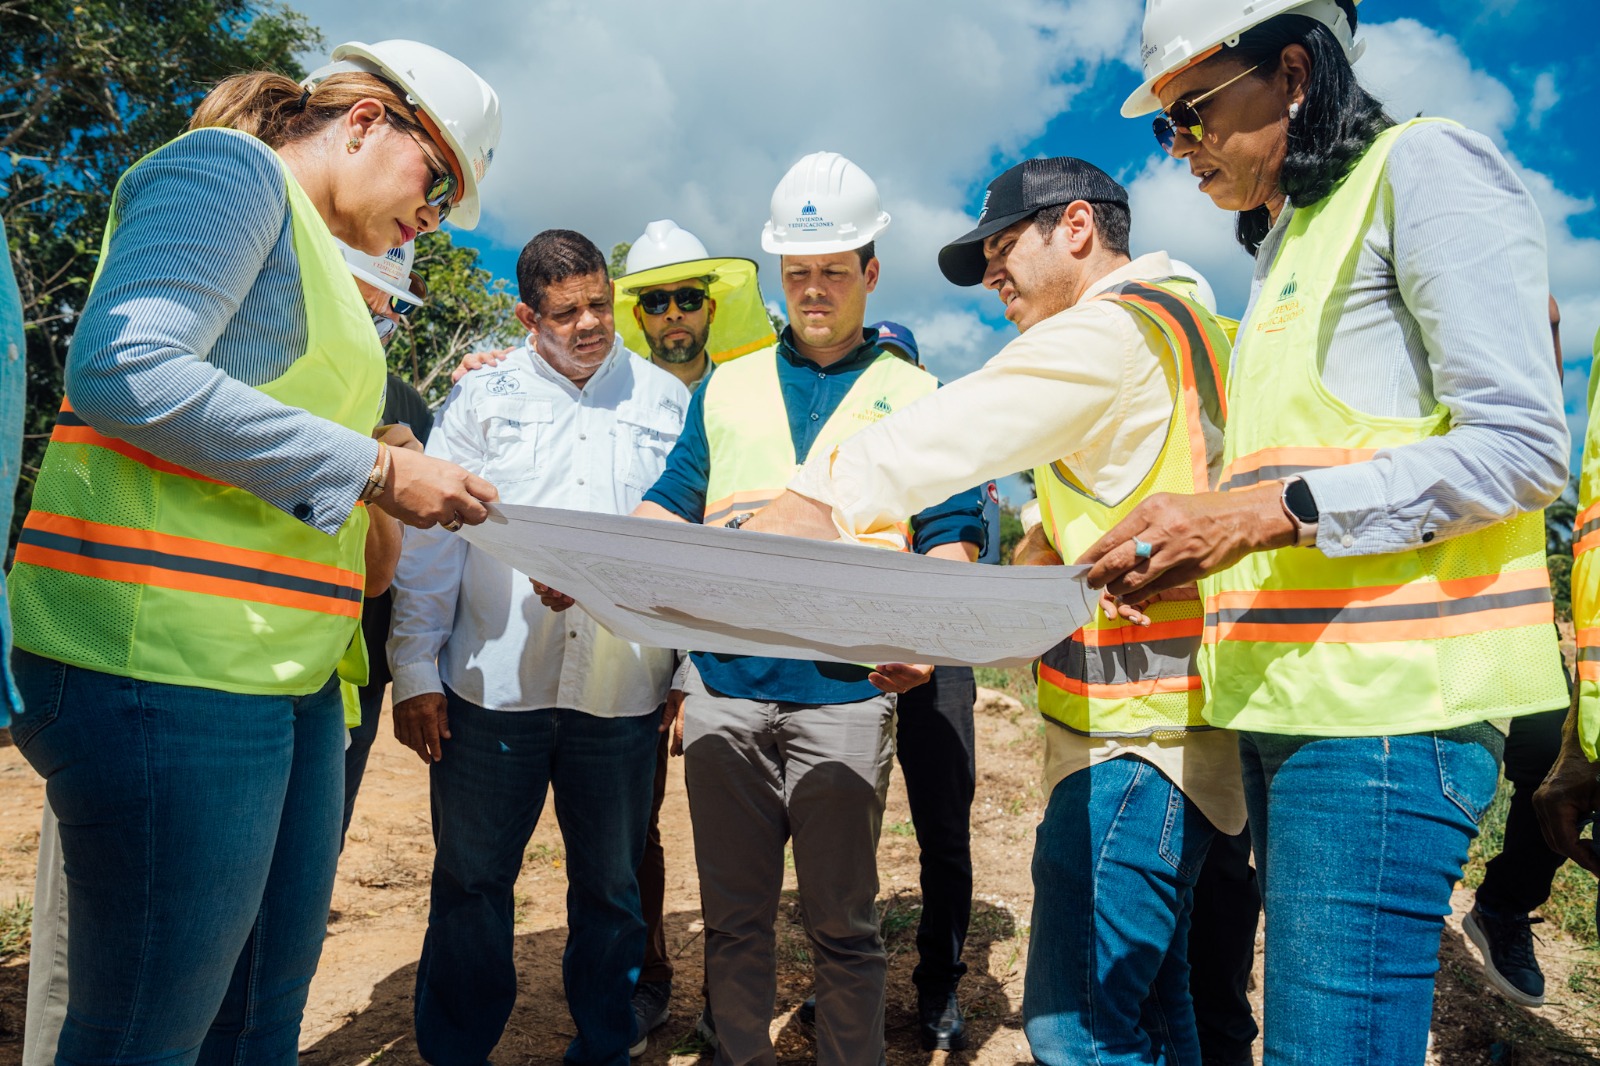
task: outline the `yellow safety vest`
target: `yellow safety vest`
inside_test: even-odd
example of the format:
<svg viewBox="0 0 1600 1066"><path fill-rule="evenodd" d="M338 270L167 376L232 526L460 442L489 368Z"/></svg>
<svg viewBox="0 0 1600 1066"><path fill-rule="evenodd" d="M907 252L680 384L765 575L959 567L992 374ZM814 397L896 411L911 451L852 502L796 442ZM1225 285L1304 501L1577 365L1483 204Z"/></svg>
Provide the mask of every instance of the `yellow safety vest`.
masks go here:
<svg viewBox="0 0 1600 1066"><path fill-rule="evenodd" d="M1208 491L1209 481L1203 425L1224 426L1226 409L1223 391L1230 346L1218 320L1193 300L1193 289L1175 280L1158 284L1132 281L1097 297L1116 301L1165 340L1164 351L1154 343L1175 399L1159 458L1133 492L1118 502L1095 497L1060 460L1035 471L1044 531L1063 560L1074 561L1148 496L1160 492L1190 494ZM1036 665L1040 712L1076 733L1092 736L1144 736L1207 728L1202 714L1204 698L1196 661L1203 633L1203 605L1196 600L1155 602L1146 611L1153 623L1146 628L1096 612L1089 623L1043 656Z"/></svg>
<svg viewBox="0 0 1600 1066"><path fill-rule="evenodd" d="M799 468L778 375L778 356L776 346L720 365L703 388L705 424L709 451L709 472L703 523L722 526L739 513L759 511L779 495ZM807 455L823 454L848 437L937 389L935 377L884 351L860 375L820 431Z"/></svg>
<svg viewBox="0 0 1600 1066"><path fill-rule="evenodd" d="M1579 736L1583 750L1591 761L1600 761L1600 689L1600 558L1593 553L1600 544L1600 422L1595 401L1600 378L1591 373L1589 388L1589 418L1583 451L1579 488L1579 510L1574 523L1573 547L1574 561L1571 577L1571 602L1576 630L1579 724ZM1600 332L1596 333L1593 349L1595 363L1600 364Z"/></svg>
<svg viewBox="0 0 1600 1066"><path fill-rule="evenodd" d="M1566 688L1553 628L1542 513L1529 513L1447 541L1395 553L1332 558L1311 547L1259 552L1201 582L1207 613L1201 668L1207 691L1206 719L1217 726L1274 733L1340 736L1386 735L1426 731L1551 709L1564 701ZM1350 296L1350 278L1379 196L1386 158L1407 123L1382 133L1342 184L1324 201L1296 209L1253 311L1241 328L1229 377L1229 416L1221 489L1234 489L1308 470L1362 461L1379 453L1447 432L1451 422L1442 404L1425 417L1379 417L1354 410L1324 389L1320 369L1337 317Z"/></svg>
<svg viewBox="0 0 1600 1066"><path fill-rule="evenodd" d="M340 674L358 682L365 679L365 657L358 652L367 511L358 505L334 537L299 522L249 492L176 465L119 439L99 434L63 403L18 545L10 583L16 644L34 653L92 670L140 679L251 694L307 694L321 688L349 648L360 662ZM268 396L366 435L377 422L384 394L384 359L368 310L328 229L288 169L284 171L307 322L306 350L280 377L257 387ZM118 221L113 213L106 230L102 264Z"/></svg>

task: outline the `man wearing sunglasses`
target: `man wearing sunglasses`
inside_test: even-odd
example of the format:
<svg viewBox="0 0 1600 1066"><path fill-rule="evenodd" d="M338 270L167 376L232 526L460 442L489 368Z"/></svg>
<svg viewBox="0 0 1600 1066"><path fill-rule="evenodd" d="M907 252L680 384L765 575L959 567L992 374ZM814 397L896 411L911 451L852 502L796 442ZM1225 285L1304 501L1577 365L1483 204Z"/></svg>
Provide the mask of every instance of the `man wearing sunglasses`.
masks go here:
<svg viewBox="0 0 1600 1066"><path fill-rule="evenodd" d="M1130 258L1128 194L1111 176L1079 159L1024 161L990 183L977 226L939 252L940 269L954 284L992 288L1021 334L981 369L809 460L786 494L748 525L763 531L835 539L839 530L871 536L954 487L1032 467L1045 521L1020 546L1017 562L1054 565L1076 556L1151 492L1206 492L1221 452L1227 339L1215 317L1196 300L1196 279L1178 277L1163 251ZM1045 770L1049 799L1033 857L1035 904L1022 1012L1033 1054L1041 1064L1202 1061L1189 986L1188 931L1195 882L1216 832L1237 833L1246 825L1236 738L1205 727L1196 658L1204 619L1198 600L1176 598L1137 609L1113 605L1039 661L1040 707L1047 720Z"/></svg>
<svg viewBox="0 0 1600 1066"><path fill-rule="evenodd" d="M651 222L629 248L625 274L617 279L616 321L625 344L675 376L693 391L698 390L718 363L771 346L777 340L762 300L755 263L745 258L711 257L702 242L668 218Z"/></svg>

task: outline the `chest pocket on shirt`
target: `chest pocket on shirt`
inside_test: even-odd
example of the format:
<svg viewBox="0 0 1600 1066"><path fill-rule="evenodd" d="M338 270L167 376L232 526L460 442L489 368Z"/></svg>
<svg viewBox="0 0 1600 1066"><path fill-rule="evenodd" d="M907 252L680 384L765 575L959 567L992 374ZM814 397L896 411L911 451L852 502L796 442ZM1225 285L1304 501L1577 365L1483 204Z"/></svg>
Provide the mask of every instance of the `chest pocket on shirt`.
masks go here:
<svg viewBox="0 0 1600 1066"><path fill-rule="evenodd" d="M488 452L483 477L498 485L528 481L542 476L546 464L539 452L548 446L554 418L553 406L547 399L488 399L480 407L480 419Z"/></svg>
<svg viewBox="0 0 1600 1066"><path fill-rule="evenodd" d="M619 407L616 417L616 474L630 487L642 493L650 488L664 470L667 457L681 433L681 420L663 409L650 407L628 406Z"/></svg>

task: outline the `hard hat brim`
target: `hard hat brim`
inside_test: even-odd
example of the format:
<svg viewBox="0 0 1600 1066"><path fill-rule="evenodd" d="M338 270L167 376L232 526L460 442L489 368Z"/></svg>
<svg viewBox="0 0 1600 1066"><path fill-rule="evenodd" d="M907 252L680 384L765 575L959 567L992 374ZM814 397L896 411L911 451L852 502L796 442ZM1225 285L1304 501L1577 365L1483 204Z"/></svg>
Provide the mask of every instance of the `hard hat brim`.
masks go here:
<svg viewBox="0 0 1600 1066"><path fill-rule="evenodd" d="M722 257L708 257L661 265L622 275L614 280L618 292L634 296L643 288L684 280L707 279L714 291L720 278L720 270L733 263L743 263L755 267L751 260ZM740 278L736 284L743 284L745 279Z"/></svg>
<svg viewBox="0 0 1600 1066"><path fill-rule="evenodd" d="M351 274L361 281L391 296L419 306L425 306L428 298L418 296L406 289L404 290L367 270L350 265Z"/></svg>
<svg viewBox="0 0 1600 1066"><path fill-rule="evenodd" d="M478 181L466 149L451 130L446 120L438 114L423 100L414 94L406 78L397 72L363 42L349 42L336 47L331 57L334 63L347 62L353 58L378 69L367 71L379 75L399 86L419 109L426 113L438 129L455 157L462 178L462 194L460 200L452 205L448 221L456 227L467 230L475 229L480 217Z"/></svg>
<svg viewBox="0 0 1600 1066"><path fill-rule="evenodd" d="M981 246L986 238L1038 213L1039 207L991 219L941 248L938 257L939 267L946 279L957 286L969 287L981 283L988 265Z"/></svg>

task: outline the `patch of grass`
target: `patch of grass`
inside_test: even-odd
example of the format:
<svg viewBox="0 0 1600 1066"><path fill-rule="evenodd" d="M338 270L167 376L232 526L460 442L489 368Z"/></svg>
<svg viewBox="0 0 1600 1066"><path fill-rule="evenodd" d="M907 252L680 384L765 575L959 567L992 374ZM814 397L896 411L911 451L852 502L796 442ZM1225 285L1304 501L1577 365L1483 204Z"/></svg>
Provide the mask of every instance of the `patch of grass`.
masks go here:
<svg viewBox="0 0 1600 1066"><path fill-rule="evenodd" d="M691 1028L679 1036L676 1042L669 1047L666 1053L669 1057L685 1055L701 1056L713 1050L711 1045L703 1039L695 1028Z"/></svg>
<svg viewBox="0 0 1600 1066"><path fill-rule="evenodd" d="M11 905L0 908L0 960L25 952L29 948L33 910L33 904L31 900L16 897Z"/></svg>
<svg viewBox="0 0 1600 1066"><path fill-rule="evenodd" d="M909 837L915 837L915 828L913 822L908 819L895 822L888 827L888 832L896 836Z"/></svg>
<svg viewBox="0 0 1600 1066"><path fill-rule="evenodd" d="M525 862L537 865L545 865L555 868L560 868L564 865L565 857L564 845L560 844L541 843L532 844L525 853Z"/></svg>
<svg viewBox="0 0 1600 1066"><path fill-rule="evenodd" d="M1037 690L1030 667L993 668L981 667L974 670L976 683L980 686L997 690L1016 699L1033 712L1038 710Z"/></svg>
<svg viewBox="0 0 1600 1066"><path fill-rule="evenodd" d="M897 892L893 896L879 901L880 931L886 942L908 933L914 933L919 922L923 909L920 898Z"/></svg>

